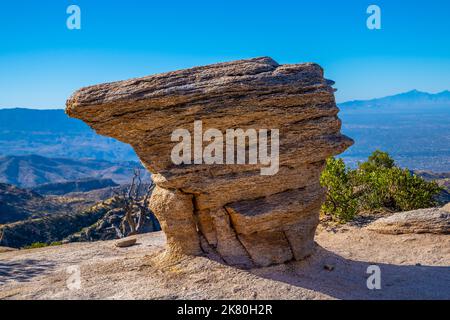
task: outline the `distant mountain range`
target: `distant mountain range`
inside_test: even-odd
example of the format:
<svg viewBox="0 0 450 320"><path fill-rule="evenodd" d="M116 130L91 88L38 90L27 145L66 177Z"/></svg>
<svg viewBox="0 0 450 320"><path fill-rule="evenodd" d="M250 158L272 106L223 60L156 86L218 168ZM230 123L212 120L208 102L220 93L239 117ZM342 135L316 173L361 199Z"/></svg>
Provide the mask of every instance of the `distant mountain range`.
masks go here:
<svg viewBox="0 0 450 320"><path fill-rule="evenodd" d="M367 158L374 150L379 149L389 152L400 165L412 169L437 171L439 172L450 171L450 90L434 94L413 90L408 92L382 98L360 101L351 101L339 104L341 111L339 116L343 121L343 132L355 140L355 145L341 156L352 165ZM128 145L115 140L98 135L81 121L70 118L61 110L37 110L18 108L14 109L0 109L0 156L36 155L53 158L92 159L116 162L138 160L132 148ZM28 173L29 162L22 160L21 175L10 173L17 169L17 158L0 159L0 181L26 186L55 181L44 177L55 173L42 174L42 169L35 168ZM72 170L63 170L56 173L61 179ZM105 178L111 178L116 182L121 183L112 177L111 173ZM91 168L82 177L89 175ZM23 176L29 178L12 178ZM34 158L38 163L40 158Z"/></svg>
<svg viewBox="0 0 450 320"><path fill-rule="evenodd" d="M368 100L355 100L339 104L344 110L354 109L360 111L361 109L365 109L365 111L375 110L376 111L389 111L393 112L404 111L405 108L410 109L415 109L418 107L418 109L448 106L450 105L450 91L446 90L439 93L433 94L416 90L413 90L408 92L386 97Z"/></svg>
<svg viewBox="0 0 450 320"><path fill-rule="evenodd" d="M366 159L368 155L377 149L389 152L400 166L421 170L428 170L440 172L450 171L450 90L434 94L414 90L405 93L372 100L346 102L339 105L341 111L339 115L343 123L342 131L355 140L355 145L341 156L348 162L354 165L359 161Z"/></svg>
<svg viewBox="0 0 450 320"><path fill-rule="evenodd" d="M104 160L82 159L49 158L36 155L29 155L27 156L10 156L0 157L0 182L11 184L21 187L30 188L45 184L53 183L70 182L79 180L95 178L100 179L112 179L115 183L122 184L128 183L133 176L133 172L134 168L143 168L138 162L129 161L127 162L111 162Z"/></svg>
<svg viewBox="0 0 450 320"><path fill-rule="evenodd" d="M82 121L68 117L63 110L38 110L19 108L13 109L0 109L0 156L5 155L28 155L33 154L52 157L72 158L76 159L83 158L90 158L106 160L121 161L138 160L132 148L128 145L112 139L98 135L84 123Z"/></svg>

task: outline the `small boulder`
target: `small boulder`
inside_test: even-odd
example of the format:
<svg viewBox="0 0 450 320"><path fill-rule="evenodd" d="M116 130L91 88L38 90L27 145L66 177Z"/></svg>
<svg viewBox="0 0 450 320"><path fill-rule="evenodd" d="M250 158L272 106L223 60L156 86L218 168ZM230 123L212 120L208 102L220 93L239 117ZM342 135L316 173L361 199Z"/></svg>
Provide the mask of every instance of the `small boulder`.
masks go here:
<svg viewBox="0 0 450 320"><path fill-rule="evenodd" d="M422 233L445 234L450 234L450 212L439 208L430 208L428 209L421 209L412 211L396 213L388 217L379 219L367 226L367 229L373 231L384 234L401 234Z"/></svg>
<svg viewBox="0 0 450 320"><path fill-rule="evenodd" d="M118 240L115 244L116 247L123 248L132 246L136 244L137 239L133 237L131 238L127 238Z"/></svg>

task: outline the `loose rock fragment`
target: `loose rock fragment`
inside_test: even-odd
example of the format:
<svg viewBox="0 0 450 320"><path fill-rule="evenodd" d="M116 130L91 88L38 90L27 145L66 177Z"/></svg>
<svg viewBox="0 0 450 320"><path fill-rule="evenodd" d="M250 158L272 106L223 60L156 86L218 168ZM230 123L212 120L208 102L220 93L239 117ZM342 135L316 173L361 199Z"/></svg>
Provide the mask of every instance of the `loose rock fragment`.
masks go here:
<svg viewBox="0 0 450 320"><path fill-rule="evenodd" d="M123 248L133 246L135 244L136 244L137 239L133 237L132 238L128 238L122 239L118 241L115 243L116 247Z"/></svg>

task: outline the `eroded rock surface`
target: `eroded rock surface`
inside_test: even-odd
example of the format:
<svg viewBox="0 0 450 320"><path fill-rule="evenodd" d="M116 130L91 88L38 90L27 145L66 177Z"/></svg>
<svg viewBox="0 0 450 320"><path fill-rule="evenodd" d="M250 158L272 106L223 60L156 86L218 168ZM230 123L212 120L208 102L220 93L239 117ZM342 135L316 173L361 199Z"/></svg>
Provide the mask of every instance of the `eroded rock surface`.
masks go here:
<svg viewBox="0 0 450 320"><path fill-rule="evenodd" d="M168 238L169 251L196 255L205 252L213 252L227 263L246 267L271 265L308 256L312 252L315 227L318 223L319 209L325 194L318 182L326 157L341 153L352 144L352 140L340 134L341 123L337 116L338 110L335 104L333 82L325 79L321 67L315 64L280 65L270 58L256 58L206 66L82 88L68 99L66 112L70 116L83 120L100 134L112 137L132 145L144 165L150 171L157 186L151 199L151 209L157 215ZM273 176L261 175L261 164L189 164L175 165L171 159L172 148L178 143L171 141L172 132L179 128L188 129L192 134L196 120L201 120L203 131L214 128L225 134L227 129L279 129L279 171ZM251 141L246 141L246 151L253 146Z"/></svg>
<svg viewBox="0 0 450 320"><path fill-rule="evenodd" d="M450 212L445 210L444 208L431 208L427 209L422 209L405 212L396 213L388 217L379 219L367 226L369 230L384 234L399 234L422 233L445 234L450 234Z"/></svg>
<svg viewBox="0 0 450 320"><path fill-rule="evenodd" d="M448 203L442 207L442 211L443 210L450 213L450 203Z"/></svg>

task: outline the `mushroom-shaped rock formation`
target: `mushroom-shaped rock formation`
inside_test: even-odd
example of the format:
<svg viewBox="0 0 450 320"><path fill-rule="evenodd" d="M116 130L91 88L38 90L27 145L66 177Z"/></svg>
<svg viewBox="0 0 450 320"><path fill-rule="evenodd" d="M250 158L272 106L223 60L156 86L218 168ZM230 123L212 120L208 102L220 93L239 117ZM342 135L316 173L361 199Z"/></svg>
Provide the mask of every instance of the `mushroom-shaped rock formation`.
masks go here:
<svg viewBox="0 0 450 320"><path fill-rule="evenodd" d="M68 99L66 111L69 116L83 120L99 134L115 138L132 146L144 165L151 173L156 186L151 197L151 208L158 218L167 237L168 254L199 255L205 253L215 254L228 264L244 267L266 266L304 258L312 253L315 230L319 220L319 212L325 193L319 182L326 158L341 153L354 142L340 133L341 123L339 119L331 81L324 79L322 67L311 63L288 65L280 65L270 58L264 57L217 64L82 88ZM225 155L229 148L233 160L240 156L234 153L244 149L244 161L207 161L202 158L202 149L205 154L212 143L226 141L221 148L214 149L213 156ZM191 134L193 148L180 151L180 155L187 156L180 164L173 160L173 153L180 144L180 137L174 140L173 133L178 129L184 129ZM279 138L279 147L270 146L277 168L270 174L263 174L261 169L268 166L268 162L258 161L262 158L260 147ZM244 139L224 139L231 129L242 129ZM252 138L244 134L252 131L266 134L266 140ZM250 161L250 153L259 151L255 161ZM213 128L214 140L205 133ZM200 134L193 128L201 121Z"/></svg>

